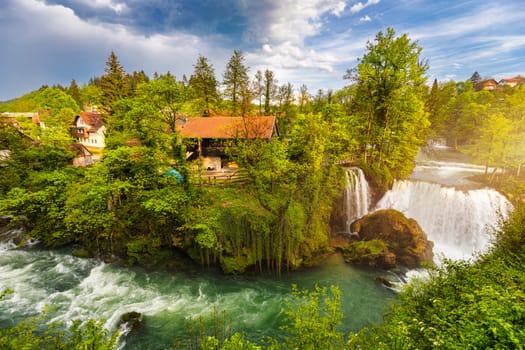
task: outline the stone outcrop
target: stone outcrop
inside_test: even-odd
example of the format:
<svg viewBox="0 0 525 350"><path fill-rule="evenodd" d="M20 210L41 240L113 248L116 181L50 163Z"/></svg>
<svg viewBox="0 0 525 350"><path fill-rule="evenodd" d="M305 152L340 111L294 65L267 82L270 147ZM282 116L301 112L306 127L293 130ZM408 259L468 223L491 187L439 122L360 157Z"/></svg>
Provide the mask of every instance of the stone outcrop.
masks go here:
<svg viewBox="0 0 525 350"><path fill-rule="evenodd" d="M426 235L417 222L413 219L406 218L401 212L393 209L375 211L352 223L351 230L359 235L360 241L351 244L344 249L346 261L382 268L392 268L397 265L403 266L409 268L415 268L421 266L421 262L431 262L433 257L433 242L429 241ZM362 251L359 255L359 249ZM381 242L385 244L376 243Z"/></svg>
<svg viewBox="0 0 525 350"><path fill-rule="evenodd" d="M137 332L141 330L143 326L143 317L141 313L133 311L125 313L121 316L119 323L119 326L126 334L132 332Z"/></svg>

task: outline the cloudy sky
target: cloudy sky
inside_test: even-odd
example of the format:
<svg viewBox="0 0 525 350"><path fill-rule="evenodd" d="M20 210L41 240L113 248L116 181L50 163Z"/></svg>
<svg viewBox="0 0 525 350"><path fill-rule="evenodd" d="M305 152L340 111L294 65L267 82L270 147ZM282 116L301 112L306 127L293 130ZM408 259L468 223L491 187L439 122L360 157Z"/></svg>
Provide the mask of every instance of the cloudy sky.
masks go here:
<svg viewBox="0 0 525 350"><path fill-rule="evenodd" d="M221 0L0 0L0 100L7 100L47 85L60 84L68 86L73 78L80 84L86 83L90 77L102 75L110 52L115 51L126 72L144 70L147 74L171 72L181 79L183 74L190 76L199 53L206 56L214 66L218 79L222 80L225 65L235 49L243 50L252 77L258 69L273 69L280 84L290 82L297 88L305 83L312 94L319 89L339 89L347 83L342 77L346 69L356 67L357 59L365 53L366 42L373 40L378 31L393 27L398 34L406 33L423 48L423 57L430 63L429 79L448 80L466 80L477 70L482 77L503 78L525 73L525 9L522 0Z"/></svg>

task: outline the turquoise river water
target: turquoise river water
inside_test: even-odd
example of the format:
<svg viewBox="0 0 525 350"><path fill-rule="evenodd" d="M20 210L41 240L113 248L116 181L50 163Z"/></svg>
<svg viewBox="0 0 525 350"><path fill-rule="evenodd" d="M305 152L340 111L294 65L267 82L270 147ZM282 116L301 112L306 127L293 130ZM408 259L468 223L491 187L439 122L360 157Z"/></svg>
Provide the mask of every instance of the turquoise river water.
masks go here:
<svg viewBox="0 0 525 350"><path fill-rule="evenodd" d="M7 296L0 303L0 328L13 325L24 317L38 314L45 310L49 310L45 321L62 321L67 324L74 319L86 320L90 318L104 319L106 328L115 329L122 314L131 311L143 313L145 327L140 331L121 337L121 347L127 349L165 349L173 345L176 339L188 341L188 319L200 317L207 317L215 310L222 314L224 310L235 331L243 331L250 340L259 341L263 336L268 335L279 338L283 335L278 326L282 324L284 301L291 296L291 285L295 284L301 289L313 289L316 284L322 287L336 284L342 292L342 309L344 316L342 331L351 332L380 321L387 305L394 297L393 293L376 284L375 279L381 272L354 268L344 263L339 256L333 255L323 266L277 276L265 276L249 277L227 276L211 271L188 273L180 273L165 271L152 271L106 264L92 259L82 259L71 256L68 252L47 251L38 249L14 250L5 245L0 247L0 291L8 287L15 292Z"/></svg>

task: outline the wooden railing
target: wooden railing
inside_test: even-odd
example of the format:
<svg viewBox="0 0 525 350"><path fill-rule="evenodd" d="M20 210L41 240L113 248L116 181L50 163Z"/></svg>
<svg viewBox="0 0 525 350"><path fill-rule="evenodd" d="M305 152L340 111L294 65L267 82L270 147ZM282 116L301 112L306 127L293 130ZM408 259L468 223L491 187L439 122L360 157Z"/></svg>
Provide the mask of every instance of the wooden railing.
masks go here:
<svg viewBox="0 0 525 350"><path fill-rule="evenodd" d="M230 185L238 185L243 184L248 182L249 178L246 169L236 169L232 170L228 169L224 169L222 170L214 170L210 171L206 170L201 173L198 179L200 185L213 186L221 185L225 186Z"/></svg>

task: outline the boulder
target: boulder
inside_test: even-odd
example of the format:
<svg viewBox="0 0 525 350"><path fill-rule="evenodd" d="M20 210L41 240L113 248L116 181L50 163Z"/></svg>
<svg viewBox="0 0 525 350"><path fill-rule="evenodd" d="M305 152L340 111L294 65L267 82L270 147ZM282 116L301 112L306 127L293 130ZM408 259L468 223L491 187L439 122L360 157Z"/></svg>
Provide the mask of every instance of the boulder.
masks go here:
<svg viewBox="0 0 525 350"><path fill-rule="evenodd" d="M133 311L131 311L123 314L120 319L119 325L123 331L123 332L127 334L131 332L136 332L140 330L142 328L143 324L143 318L141 313Z"/></svg>
<svg viewBox="0 0 525 350"><path fill-rule="evenodd" d="M405 217L403 213L393 209L375 211L352 223L351 228L352 232L357 232L362 241L370 241L379 240L385 243L386 247L382 253L383 257L376 257L377 262L383 260L387 268L393 267L392 264L405 266L410 269L420 267L422 262L431 262L433 258L433 242L429 241L426 235L415 220Z"/></svg>

